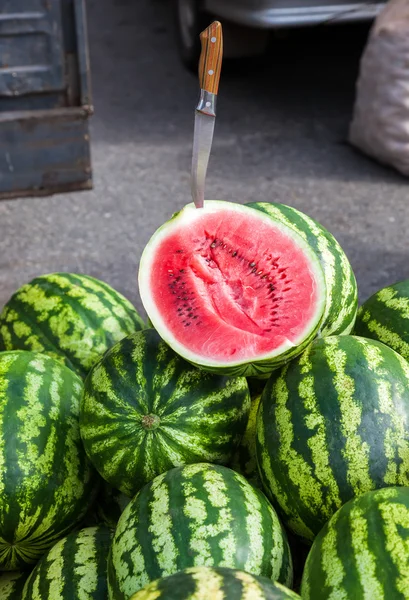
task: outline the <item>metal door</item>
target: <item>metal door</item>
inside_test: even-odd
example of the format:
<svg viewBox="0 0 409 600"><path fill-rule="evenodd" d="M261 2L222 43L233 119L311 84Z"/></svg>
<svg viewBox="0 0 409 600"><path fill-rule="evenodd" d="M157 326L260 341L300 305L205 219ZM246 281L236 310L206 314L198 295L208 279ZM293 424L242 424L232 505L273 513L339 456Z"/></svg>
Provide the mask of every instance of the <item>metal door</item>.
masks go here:
<svg viewBox="0 0 409 600"><path fill-rule="evenodd" d="M23 196L43 195L82 189L91 189L92 183L88 122L92 109L90 90L90 72L86 28L84 0L0 0L0 199Z"/></svg>

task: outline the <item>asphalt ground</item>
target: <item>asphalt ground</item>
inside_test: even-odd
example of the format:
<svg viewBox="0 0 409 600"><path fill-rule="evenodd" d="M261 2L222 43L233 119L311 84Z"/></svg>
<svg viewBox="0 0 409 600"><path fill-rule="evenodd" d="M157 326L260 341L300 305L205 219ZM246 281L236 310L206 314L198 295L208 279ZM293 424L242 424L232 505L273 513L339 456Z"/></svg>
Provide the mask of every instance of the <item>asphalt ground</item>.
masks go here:
<svg viewBox="0 0 409 600"><path fill-rule="evenodd" d="M143 313L137 287L137 274L140 255L151 234L174 212L191 200L189 178L193 128L193 113L198 93L198 80L180 65L172 31L169 7L163 0L87 0L95 114L91 122L94 190L44 198L29 198L0 202L0 305L4 304L18 287L37 275L57 271L82 272L105 280L127 296ZM223 69L214 142L209 168L206 197L234 201L280 201L305 211L329 229L343 246L351 262L358 281L361 301L383 286L408 277L409 196L407 179L355 152L345 141L352 113L359 62L368 29L345 27L295 33L286 39L275 42L264 62L236 61Z"/></svg>

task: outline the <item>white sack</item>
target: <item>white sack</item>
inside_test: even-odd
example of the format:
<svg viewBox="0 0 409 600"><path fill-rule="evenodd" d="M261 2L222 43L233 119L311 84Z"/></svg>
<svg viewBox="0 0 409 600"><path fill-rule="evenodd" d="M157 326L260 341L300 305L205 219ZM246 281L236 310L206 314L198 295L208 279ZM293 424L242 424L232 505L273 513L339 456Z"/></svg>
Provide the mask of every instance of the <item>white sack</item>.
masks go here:
<svg viewBox="0 0 409 600"><path fill-rule="evenodd" d="M366 47L361 58L360 69L357 85L353 118L349 132L349 141L363 152L385 164L390 165L409 177L409 0L390 0L375 22L371 30Z"/></svg>

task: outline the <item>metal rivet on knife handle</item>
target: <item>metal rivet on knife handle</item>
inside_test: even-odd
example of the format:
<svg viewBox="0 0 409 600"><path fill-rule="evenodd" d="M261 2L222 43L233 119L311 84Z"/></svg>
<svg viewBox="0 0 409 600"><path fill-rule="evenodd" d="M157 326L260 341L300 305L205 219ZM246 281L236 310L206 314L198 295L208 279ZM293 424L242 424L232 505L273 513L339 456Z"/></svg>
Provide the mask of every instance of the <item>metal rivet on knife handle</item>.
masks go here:
<svg viewBox="0 0 409 600"><path fill-rule="evenodd" d="M200 38L202 46L202 50L199 65L199 80L201 89L213 94L217 94L218 90L221 71L223 51L223 44L222 27L220 21L214 21L211 25L200 34Z"/></svg>

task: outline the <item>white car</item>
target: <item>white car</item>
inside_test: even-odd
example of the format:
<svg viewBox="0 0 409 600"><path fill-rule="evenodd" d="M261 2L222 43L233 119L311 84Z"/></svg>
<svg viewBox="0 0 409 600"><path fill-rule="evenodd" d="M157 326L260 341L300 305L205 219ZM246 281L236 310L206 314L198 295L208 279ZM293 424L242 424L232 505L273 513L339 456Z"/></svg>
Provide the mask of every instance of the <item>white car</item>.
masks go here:
<svg viewBox="0 0 409 600"><path fill-rule="evenodd" d="M177 36L182 60L189 68L196 68L200 50L199 33L209 24L210 20L216 18L229 25L247 27L247 35L244 43L252 47L252 53L257 53L254 43L258 38L260 47L269 30L273 30L313 25L332 24L373 20L385 5L387 1L379 2L370 1L362 2L353 2L349 0L289 0L174 0L174 12Z"/></svg>

